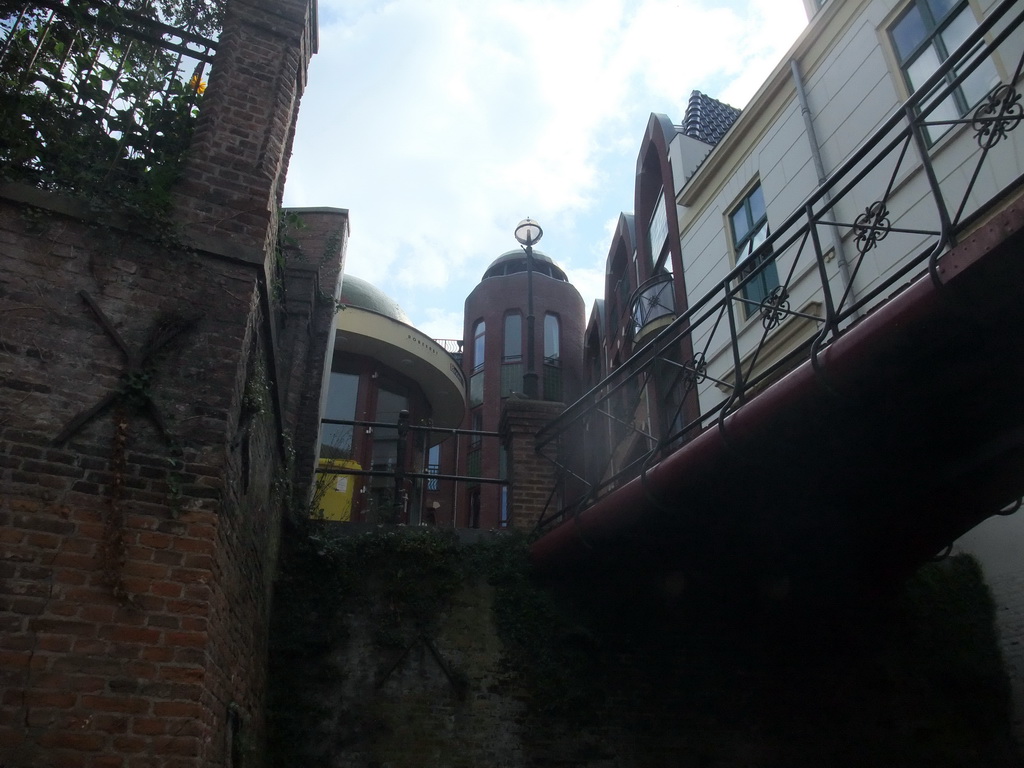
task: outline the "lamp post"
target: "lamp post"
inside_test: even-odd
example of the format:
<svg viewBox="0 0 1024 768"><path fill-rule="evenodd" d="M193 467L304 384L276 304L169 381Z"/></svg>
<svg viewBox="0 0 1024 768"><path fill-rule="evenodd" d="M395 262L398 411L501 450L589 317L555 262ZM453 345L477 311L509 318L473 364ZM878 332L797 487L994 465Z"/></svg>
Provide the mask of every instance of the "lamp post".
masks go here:
<svg viewBox="0 0 1024 768"><path fill-rule="evenodd" d="M533 271L533 245L539 241L543 234L542 228L530 218L526 218L518 224L515 230L515 238L524 248L527 258L527 336L526 369L523 378L524 395L531 399L538 399L538 376L535 366L535 353L533 291L532 279Z"/></svg>

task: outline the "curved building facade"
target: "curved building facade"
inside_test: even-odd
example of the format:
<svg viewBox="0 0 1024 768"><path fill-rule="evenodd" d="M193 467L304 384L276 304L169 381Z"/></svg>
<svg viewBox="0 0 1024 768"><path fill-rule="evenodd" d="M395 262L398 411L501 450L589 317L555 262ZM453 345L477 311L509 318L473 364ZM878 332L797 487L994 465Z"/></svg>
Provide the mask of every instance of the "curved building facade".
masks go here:
<svg viewBox="0 0 1024 768"><path fill-rule="evenodd" d="M412 326L407 316L394 301L367 281L345 275L341 293L342 311L338 312L330 379L324 398L320 442L319 468L334 470L334 474L320 475L318 506L327 519L357 522L400 522L417 524L430 517L432 483L419 478L394 479L396 467L408 474L422 472L431 447L442 440L445 433L428 431L422 427L453 430L463 422L466 407L464 374L456 361L441 345ZM399 414L407 411L410 430L398 430ZM332 421L373 423L340 424Z"/></svg>
<svg viewBox="0 0 1024 768"><path fill-rule="evenodd" d="M509 397L523 397L528 354L529 290L532 282L534 326L534 365L538 380L537 399L570 404L583 392L583 342L586 318L583 299L558 265L544 253L533 250L532 281L527 271L527 256L521 248L502 253L488 268L465 302L463 370L468 383L469 407L467 425L470 430L497 432L504 403ZM462 508L465 514L455 524L469 527L498 528L510 525L507 486L482 483L468 486ZM479 439L467 444L462 460L469 474L486 478L506 476L507 468L503 449L497 439Z"/></svg>

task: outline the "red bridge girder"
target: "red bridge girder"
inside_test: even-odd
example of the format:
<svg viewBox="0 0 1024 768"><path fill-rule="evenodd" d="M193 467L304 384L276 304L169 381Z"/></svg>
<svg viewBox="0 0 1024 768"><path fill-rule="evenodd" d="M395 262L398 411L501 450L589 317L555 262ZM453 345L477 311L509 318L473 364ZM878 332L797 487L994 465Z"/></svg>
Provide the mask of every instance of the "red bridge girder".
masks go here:
<svg viewBox="0 0 1024 768"><path fill-rule="evenodd" d="M532 546L532 559L542 572L554 574L585 565L643 566L709 580L737 577L778 578L806 590L843 588L902 576L943 549L959 536L1024 495L1024 193L940 258L940 285L925 275L859 322L819 354L817 371L809 360L728 416L720 428L711 427L638 477L542 536Z"/></svg>

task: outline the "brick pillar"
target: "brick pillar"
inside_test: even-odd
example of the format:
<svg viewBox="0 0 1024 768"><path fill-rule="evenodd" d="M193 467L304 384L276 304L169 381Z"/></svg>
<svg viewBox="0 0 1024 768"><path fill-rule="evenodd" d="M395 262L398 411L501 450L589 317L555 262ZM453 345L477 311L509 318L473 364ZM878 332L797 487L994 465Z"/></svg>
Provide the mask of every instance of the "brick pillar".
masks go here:
<svg viewBox="0 0 1024 768"><path fill-rule="evenodd" d="M337 307L340 295L349 227L347 210L331 208L288 209L302 222L294 234L294 245L288 253L284 281L284 309L277 338L281 406L285 432L293 437L296 475L293 479L296 501L301 506L308 504L312 486L314 465L318 454L319 421L333 357Z"/></svg>
<svg viewBox="0 0 1024 768"><path fill-rule="evenodd" d="M535 438L539 430L562 412L565 404L509 397L505 402L499 430L508 455L509 463L511 526L517 529L528 532L533 530L551 496L556 480L556 466L535 450ZM547 510L548 514L553 513L560 500L557 495L551 500L552 507Z"/></svg>
<svg viewBox="0 0 1024 768"><path fill-rule="evenodd" d="M305 85L307 65L316 47L315 0L232 0L229 4L208 87L203 100L183 177L177 188L180 211L193 235L230 237L233 241L271 253L276 230L276 213L279 208L301 93Z"/></svg>

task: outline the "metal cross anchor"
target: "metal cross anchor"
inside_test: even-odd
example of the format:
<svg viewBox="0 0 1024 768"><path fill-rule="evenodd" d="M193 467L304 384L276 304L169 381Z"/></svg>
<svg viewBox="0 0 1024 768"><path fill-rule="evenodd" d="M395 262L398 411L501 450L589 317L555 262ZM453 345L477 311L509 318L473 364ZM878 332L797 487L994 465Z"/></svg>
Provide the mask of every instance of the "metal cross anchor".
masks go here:
<svg viewBox="0 0 1024 768"><path fill-rule="evenodd" d="M86 291L82 290L79 294L93 312L104 330L125 356L128 365L121 377L122 387L109 393L93 406L74 417L54 440L53 445L62 444L78 431L87 423L116 403L128 402L144 409L166 439L170 439L166 424L146 390L146 384L152 375L151 362L154 356L174 339L193 325L195 320L179 319L157 324L151 333L149 341L138 350L131 350L101 309Z"/></svg>

